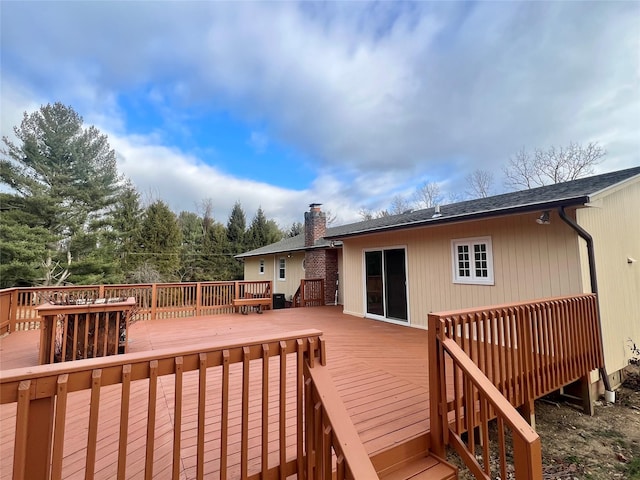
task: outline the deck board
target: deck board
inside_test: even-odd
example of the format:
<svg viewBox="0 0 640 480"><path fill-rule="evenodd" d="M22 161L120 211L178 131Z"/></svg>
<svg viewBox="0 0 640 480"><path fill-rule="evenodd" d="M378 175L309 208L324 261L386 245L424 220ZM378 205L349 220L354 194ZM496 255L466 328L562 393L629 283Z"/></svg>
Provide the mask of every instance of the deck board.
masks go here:
<svg viewBox="0 0 640 480"><path fill-rule="evenodd" d="M281 334L295 330L314 328L323 331L327 349L327 363L337 388L368 453L372 455L427 432L429 411L426 331L342 314L340 307L315 307L266 311L261 315L231 314L138 322L131 326L129 352L136 352L191 345L223 338L231 342L257 334ZM89 391L69 394L69 411L74 413L67 417L63 470L65 478L83 478ZM96 478L114 478L117 467L117 434L120 404L120 388L114 386L101 397ZM154 459L154 478L170 478L174 392L172 375L158 378L158 393ZM147 380L132 382L131 395L135 401L131 403L127 463L127 477L141 477L145 463ZM197 405L198 372L184 373L181 466L182 479L194 478L196 469ZM204 461L206 474L216 472L219 467L220 429L216 421L220 411L221 376L218 369L214 368L207 373L207 418L205 428L206 450ZM0 339L0 365L3 370L38 364L39 331L15 332ZM249 474L260 470L261 400L250 401ZM295 455L295 374L291 360L287 373L287 450L289 459ZM229 426L229 464L239 467L240 453L240 403L231 399ZM277 419L279 392L277 388L270 388L269 454L271 466L278 463L278 428ZM1 459L12 459L11 443L6 427L15 421L15 408L6 404L0 408L2 426ZM230 390L238 393L242 386L241 365L232 365L230 371ZM261 371L259 365L251 365L251 391L261 390ZM3 461L0 467L0 478L10 478L11 461ZM274 358L270 364L270 377L279 378L279 362Z"/></svg>

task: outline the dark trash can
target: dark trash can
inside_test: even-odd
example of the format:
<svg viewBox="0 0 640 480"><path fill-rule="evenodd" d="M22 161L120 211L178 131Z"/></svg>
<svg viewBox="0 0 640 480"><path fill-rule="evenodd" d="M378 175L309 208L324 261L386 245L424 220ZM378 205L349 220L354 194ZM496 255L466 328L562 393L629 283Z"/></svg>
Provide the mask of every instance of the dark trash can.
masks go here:
<svg viewBox="0 0 640 480"><path fill-rule="evenodd" d="M274 293L273 296L273 309L281 309L285 308L285 294L281 293Z"/></svg>

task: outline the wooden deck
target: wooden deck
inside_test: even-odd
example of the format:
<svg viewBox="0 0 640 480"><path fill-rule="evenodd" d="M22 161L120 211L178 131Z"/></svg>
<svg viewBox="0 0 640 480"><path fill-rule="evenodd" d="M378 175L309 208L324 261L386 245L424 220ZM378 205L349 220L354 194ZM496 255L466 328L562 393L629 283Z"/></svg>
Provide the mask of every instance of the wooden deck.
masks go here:
<svg viewBox="0 0 640 480"><path fill-rule="evenodd" d="M317 307L315 308L274 310L246 316L235 314L138 322L130 328L129 352L137 352L190 345L220 339L234 341L258 334L276 334L311 328L322 330L327 343L328 365L337 388L369 455L372 456L427 434L429 409L427 331L343 315L340 307ZM112 454L108 446L117 442L118 400L119 389L109 387L113 392L112 400L107 394L101 402L99 442L100 446L96 468L96 478L115 478L117 455ZM64 457L64 478L82 477L85 457L86 428L77 427L87 415L88 392L79 392L69 399L77 404L78 419L68 418ZM155 478L169 478L171 463L170 447L172 411L168 406L173 404L172 380L162 380L159 384L159 400L157 404ZM14 332L0 339L0 370L38 365L39 331ZM130 444L127 465L128 476L142 475L144 467L144 444L147 403L145 382L141 382L139 406L133 409L129 429ZM15 406L9 403L0 409L1 436L0 445L0 478L10 478L12 456L10 432L15 422ZM194 419L183 418L182 479L195 478L196 423ZM211 425L211 453L206 465L206 474L215 473L218 467L214 451L215 425ZM198 385L194 383L193 398L185 398L185 402L196 402ZM207 383L208 389L219 388L214 380ZM295 451L295 439L293 435L288 443ZM254 437L259 440L258 425ZM161 468L165 457L166 468Z"/></svg>

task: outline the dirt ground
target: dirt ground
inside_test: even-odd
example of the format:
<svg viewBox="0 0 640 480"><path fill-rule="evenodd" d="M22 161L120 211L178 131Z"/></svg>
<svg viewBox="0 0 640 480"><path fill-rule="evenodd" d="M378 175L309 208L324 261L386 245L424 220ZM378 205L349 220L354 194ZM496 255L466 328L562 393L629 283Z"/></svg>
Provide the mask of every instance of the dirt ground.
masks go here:
<svg viewBox="0 0 640 480"><path fill-rule="evenodd" d="M610 404L601 399L595 403L594 417L583 414L581 410L557 398L550 397L536 403L536 428L542 440L543 454L543 470L545 479L591 479L595 480L614 479L640 480L640 367L631 364L627 370L629 374L622 386L616 392L616 404Z"/></svg>
<svg viewBox="0 0 640 480"><path fill-rule="evenodd" d="M542 440L544 480L608 480L613 479L640 480L640 365L630 365L627 370L628 375L624 383L616 392L616 404L606 403L603 398L596 402L594 416L585 415L580 407L569 403L559 396L550 396L536 402L536 429ZM461 469L459 480L469 480L474 477ZM459 460L452 462L460 466Z"/></svg>

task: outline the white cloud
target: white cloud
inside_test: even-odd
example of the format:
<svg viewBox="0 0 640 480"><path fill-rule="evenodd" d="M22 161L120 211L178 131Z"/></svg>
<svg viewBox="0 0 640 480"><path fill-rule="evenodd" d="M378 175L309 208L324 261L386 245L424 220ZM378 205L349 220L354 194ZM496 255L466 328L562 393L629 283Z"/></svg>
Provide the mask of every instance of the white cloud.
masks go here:
<svg viewBox="0 0 640 480"><path fill-rule="evenodd" d="M264 154L269 144L269 137L265 134L260 132L252 131L248 142L256 152L258 154Z"/></svg>
<svg viewBox="0 0 640 480"><path fill-rule="evenodd" d="M466 173L479 167L496 171L518 149L598 140L609 153L601 171L638 165L640 102L640 38L637 33L640 4L628 2L500 3L329 3L111 2L49 3L10 2L3 5L2 32L3 57L2 128L6 133L5 111L32 110L32 98L69 103L85 114L85 119L110 131L112 143L126 157L125 170L141 188L157 188L176 209L193 209L193 202L219 191L222 210L240 199L248 212L259 205L282 221L299 219L307 202L332 200L336 212L351 220L360 204L380 209L394 195L429 177L459 189ZM173 109L185 105L231 112L234 118L266 125L248 141L260 150L272 141L304 153L319 175L308 191L292 191L229 176L161 143L161 131L155 139L130 136L118 104L119 91L145 88L159 109L166 108L167 126L180 127L180 113ZM7 68L16 69L5 83Z"/></svg>
<svg viewBox="0 0 640 480"><path fill-rule="evenodd" d="M131 179L143 196L147 194L165 200L174 211L178 212L182 210L195 211L198 203L205 199L212 198L214 207L214 214L217 220L225 223L235 202L240 201L246 213L250 217L260 205L270 217L282 222L289 222L288 211L282 207L292 203L303 203L304 192L293 191L224 174L214 167L202 163L198 159L177 150L159 145L149 138L138 136L123 137L109 132L110 143L119 155L118 169Z"/></svg>
<svg viewBox="0 0 640 480"><path fill-rule="evenodd" d="M24 113L33 111L39 108L40 104L38 100L29 89L25 88L17 82L11 81L4 72L0 81L0 90L2 93L2 106L0 109L0 126L2 136L7 136L12 143L17 140L13 132L13 128L20 125L22 121Z"/></svg>

